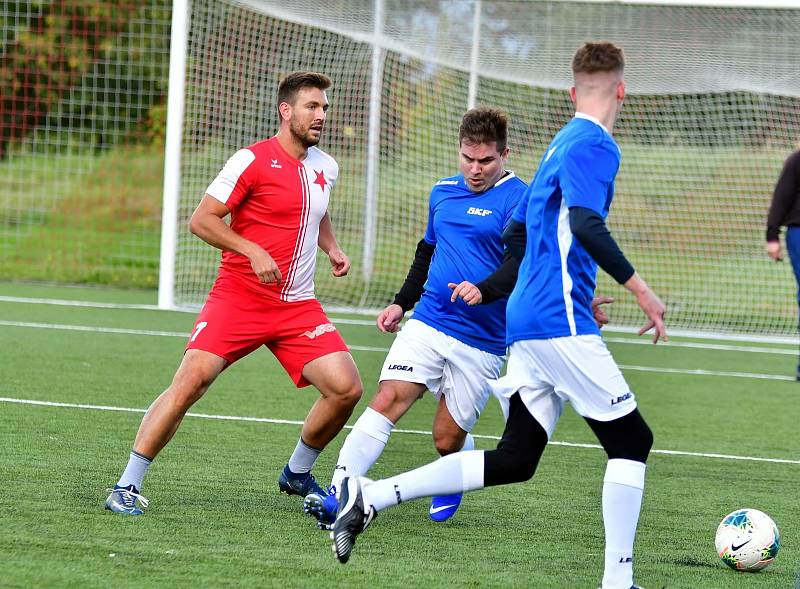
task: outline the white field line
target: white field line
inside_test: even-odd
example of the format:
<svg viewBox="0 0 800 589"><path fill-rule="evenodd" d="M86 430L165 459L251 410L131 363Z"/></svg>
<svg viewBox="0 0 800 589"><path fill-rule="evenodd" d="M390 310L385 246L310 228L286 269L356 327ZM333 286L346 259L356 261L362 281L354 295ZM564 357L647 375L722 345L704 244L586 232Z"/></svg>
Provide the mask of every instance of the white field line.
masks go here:
<svg viewBox="0 0 800 589"><path fill-rule="evenodd" d="M130 408L99 405L67 403L0 397L0 402L37 406L136 413L145 414L145 409ZM689 452L673 450L662 450L654 449L650 453L674 456L682 456L742 461L762 462L800 465L800 460L796 460L708 453ZM302 425L303 421L239 416L218 415L188 412L185 416L196 418L230 421L251 422L287 425ZM576 443L556 441L550 441L549 444L568 447L595 449L603 449L599 444ZM392 430L397 433L429 436L433 434L429 431L404 429ZM472 434L476 438L494 440L500 440L499 436ZM346 424L345 429L352 429L352 426Z"/></svg>
<svg viewBox="0 0 800 589"><path fill-rule="evenodd" d="M121 328L28 322L0 320L0 326L5 326L85 332L170 337L187 338L189 333L152 330L142 330ZM737 372L713 371L698 369L666 368L619 364L619 368L623 370L691 375L696 375L720 377L745 378L765 380L788 381L795 381L794 376ZM358 351L387 353L389 349L384 347L349 345L350 350Z"/></svg>
<svg viewBox="0 0 800 589"><path fill-rule="evenodd" d="M30 304L42 304L62 306L68 306L113 309L130 309L153 310L159 310L158 305L138 304L128 304L99 302L68 300L40 298L19 297L0 295L0 302L6 302Z"/></svg>
<svg viewBox="0 0 800 589"><path fill-rule="evenodd" d="M157 305L111 303L42 298L19 297L0 295L0 302L53 305L111 309L132 309L162 311ZM729 351L794 355L798 354L797 347L791 349L721 344L682 342L670 342L659 344L665 347L680 347ZM710 339L772 343L776 342L787 343L794 343L794 338L743 336L727 334L716 334L698 335L694 332L688 332L676 331L674 335L683 335L697 339ZM636 345L651 345L650 339L644 335L641 339L613 337L603 337L606 342ZM350 325L375 326L374 320L331 317L336 323ZM619 333L636 333L636 329L608 326L605 331ZM174 308L173 312L192 313L198 313L199 307Z"/></svg>

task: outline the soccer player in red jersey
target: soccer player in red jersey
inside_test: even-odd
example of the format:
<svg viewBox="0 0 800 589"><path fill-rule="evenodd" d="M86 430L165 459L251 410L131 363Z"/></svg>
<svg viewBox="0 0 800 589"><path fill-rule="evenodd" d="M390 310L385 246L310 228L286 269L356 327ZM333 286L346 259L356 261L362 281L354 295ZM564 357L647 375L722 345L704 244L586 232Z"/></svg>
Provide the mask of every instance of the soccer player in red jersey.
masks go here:
<svg viewBox="0 0 800 589"><path fill-rule="evenodd" d="M294 72L281 81L278 91L279 130L276 136L235 152L211 185L189 221L190 231L222 252L219 274L196 321L182 361L170 385L149 408L140 425L126 469L106 501L107 510L139 516L147 502L138 492L151 462L173 436L186 412L208 389L218 375L231 364L263 345L271 350L298 388L313 384L320 394L306 417L298 444L278 480L280 491L301 496L322 491L310 471L321 451L341 430L361 396L362 386L358 371L344 341L315 298L313 279L317 246L329 256L334 276L346 276L351 262L338 245L327 210L330 192L338 177L338 165L332 157L315 147L320 140L329 106L325 90L331 85L328 76L312 72ZM230 226L223 220L230 213Z"/></svg>

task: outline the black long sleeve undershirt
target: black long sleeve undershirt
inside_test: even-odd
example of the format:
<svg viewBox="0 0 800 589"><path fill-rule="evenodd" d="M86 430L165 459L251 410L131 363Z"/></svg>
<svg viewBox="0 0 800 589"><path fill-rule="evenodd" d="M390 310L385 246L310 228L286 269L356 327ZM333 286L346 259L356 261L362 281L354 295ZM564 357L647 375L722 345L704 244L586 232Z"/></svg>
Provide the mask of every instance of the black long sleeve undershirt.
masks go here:
<svg viewBox="0 0 800 589"><path fill-rule="evenodd" d="M572 207L569 211L570 229L573 235L600 267L620 284L627 282L635 272L634 268L626 258L611 235L601 216L593 210L582 207Z"/></svg>
<svg viewBox="0 0 800 589"><path fill-rule="evenodd" d="M396 293L393 302L401 307L404 312L411 310L421 297L423 292L435 246L422 239L418 242L414 259L410 267L406 278L398 293Z"/></svg>
<svg viewBox="0 0 800 589"><path fill-rule="evenodd" d="M514 220L511 220L505 229L502 235L502 239L505 244L510 255L520 264L524 256L526 245L526 228L525 224Z"/></svg>
<svg viewBox="0 0 800 589"><path fill-rule="evenodd" d="M510 294L516 282L519 268L519 262L511 253L507 248L504 253L504 259L502 264L492 274L482 281L475 285L481 293L481 304L488 304L500 299Z"/></svg>

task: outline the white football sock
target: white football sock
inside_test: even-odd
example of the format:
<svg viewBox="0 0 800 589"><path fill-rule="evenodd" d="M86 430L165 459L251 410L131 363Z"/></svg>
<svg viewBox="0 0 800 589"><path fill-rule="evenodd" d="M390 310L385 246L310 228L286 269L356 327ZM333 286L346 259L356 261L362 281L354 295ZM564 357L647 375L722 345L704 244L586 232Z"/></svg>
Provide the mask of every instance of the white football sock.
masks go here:
<svg viewBox="0 0 800 589"><path fill-rule="evenodd" d="M460 451L471 451L475 449L475 442L473 436L469 433L467 433L465 439L464 443Z"/></svg>
<svg viewBox="0 0 800 589"><path fill-rule="evenodd" d="M378 459L388 441L394 426L392 422L381 413L368 407L354 425L352 430L347 436L339 454L331 482L331 486L336 488L337 497L341 489L341 482L345 476L355 477L364 475Z"/></svg>
<svg viewBox="0 0 800 589"><path fill-rule="evenodd" d="M138 490L142 488L143 479L152 463L152 460L134 451L131 451L128 463L117 484L119 486L126 487L132 484Z"/></svg>
<svg viewBox="0 0 800 589"><path fill-rule="evenodd" d="M298 441L295 449L288 462L289 469L292 473L301 474L310 472L322 451L307 444L303 441L301 437Z"/></svg>
<svg viewBox="0 0 800 589"><path fill-rule="evenodd" d="M483 488L484 474L484 451L472 451L457 452L443 457L434 462L411 471L386 479L367 483L363 489L365 507L371 505L378 511L390 506L421 497L453 494Z"/></svg>
<svg viewBox="0 0 800 589"><path fill-rule="evenodd" d="M628 589L633 586L633 547L642 501L646 465L641 462L624 459L612 459L608 462L603 484L602 504L606 543L605 548L605 564L602 589Z"/></svg>

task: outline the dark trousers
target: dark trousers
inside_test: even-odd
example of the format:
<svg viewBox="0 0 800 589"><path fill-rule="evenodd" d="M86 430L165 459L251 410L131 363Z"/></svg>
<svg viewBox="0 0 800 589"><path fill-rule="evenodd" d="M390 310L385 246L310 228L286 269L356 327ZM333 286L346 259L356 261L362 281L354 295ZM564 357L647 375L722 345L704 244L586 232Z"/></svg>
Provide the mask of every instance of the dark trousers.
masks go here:
<svg viewBox="0 0 800 589"><path fill-rule="evenodd" d="M787 251L795 276L798 286L798 305L800 308L800 226L788 226L785 238ZM797 374L798 380L800 380L800 362L798 363Z"/></svg>
<svg viewBox="0 0 800 589"><path fill-rule="evenodd" d="M788 254L798 285L798 304L800 307L800 226L788 226L786 233L786 245Z"/></svg>

